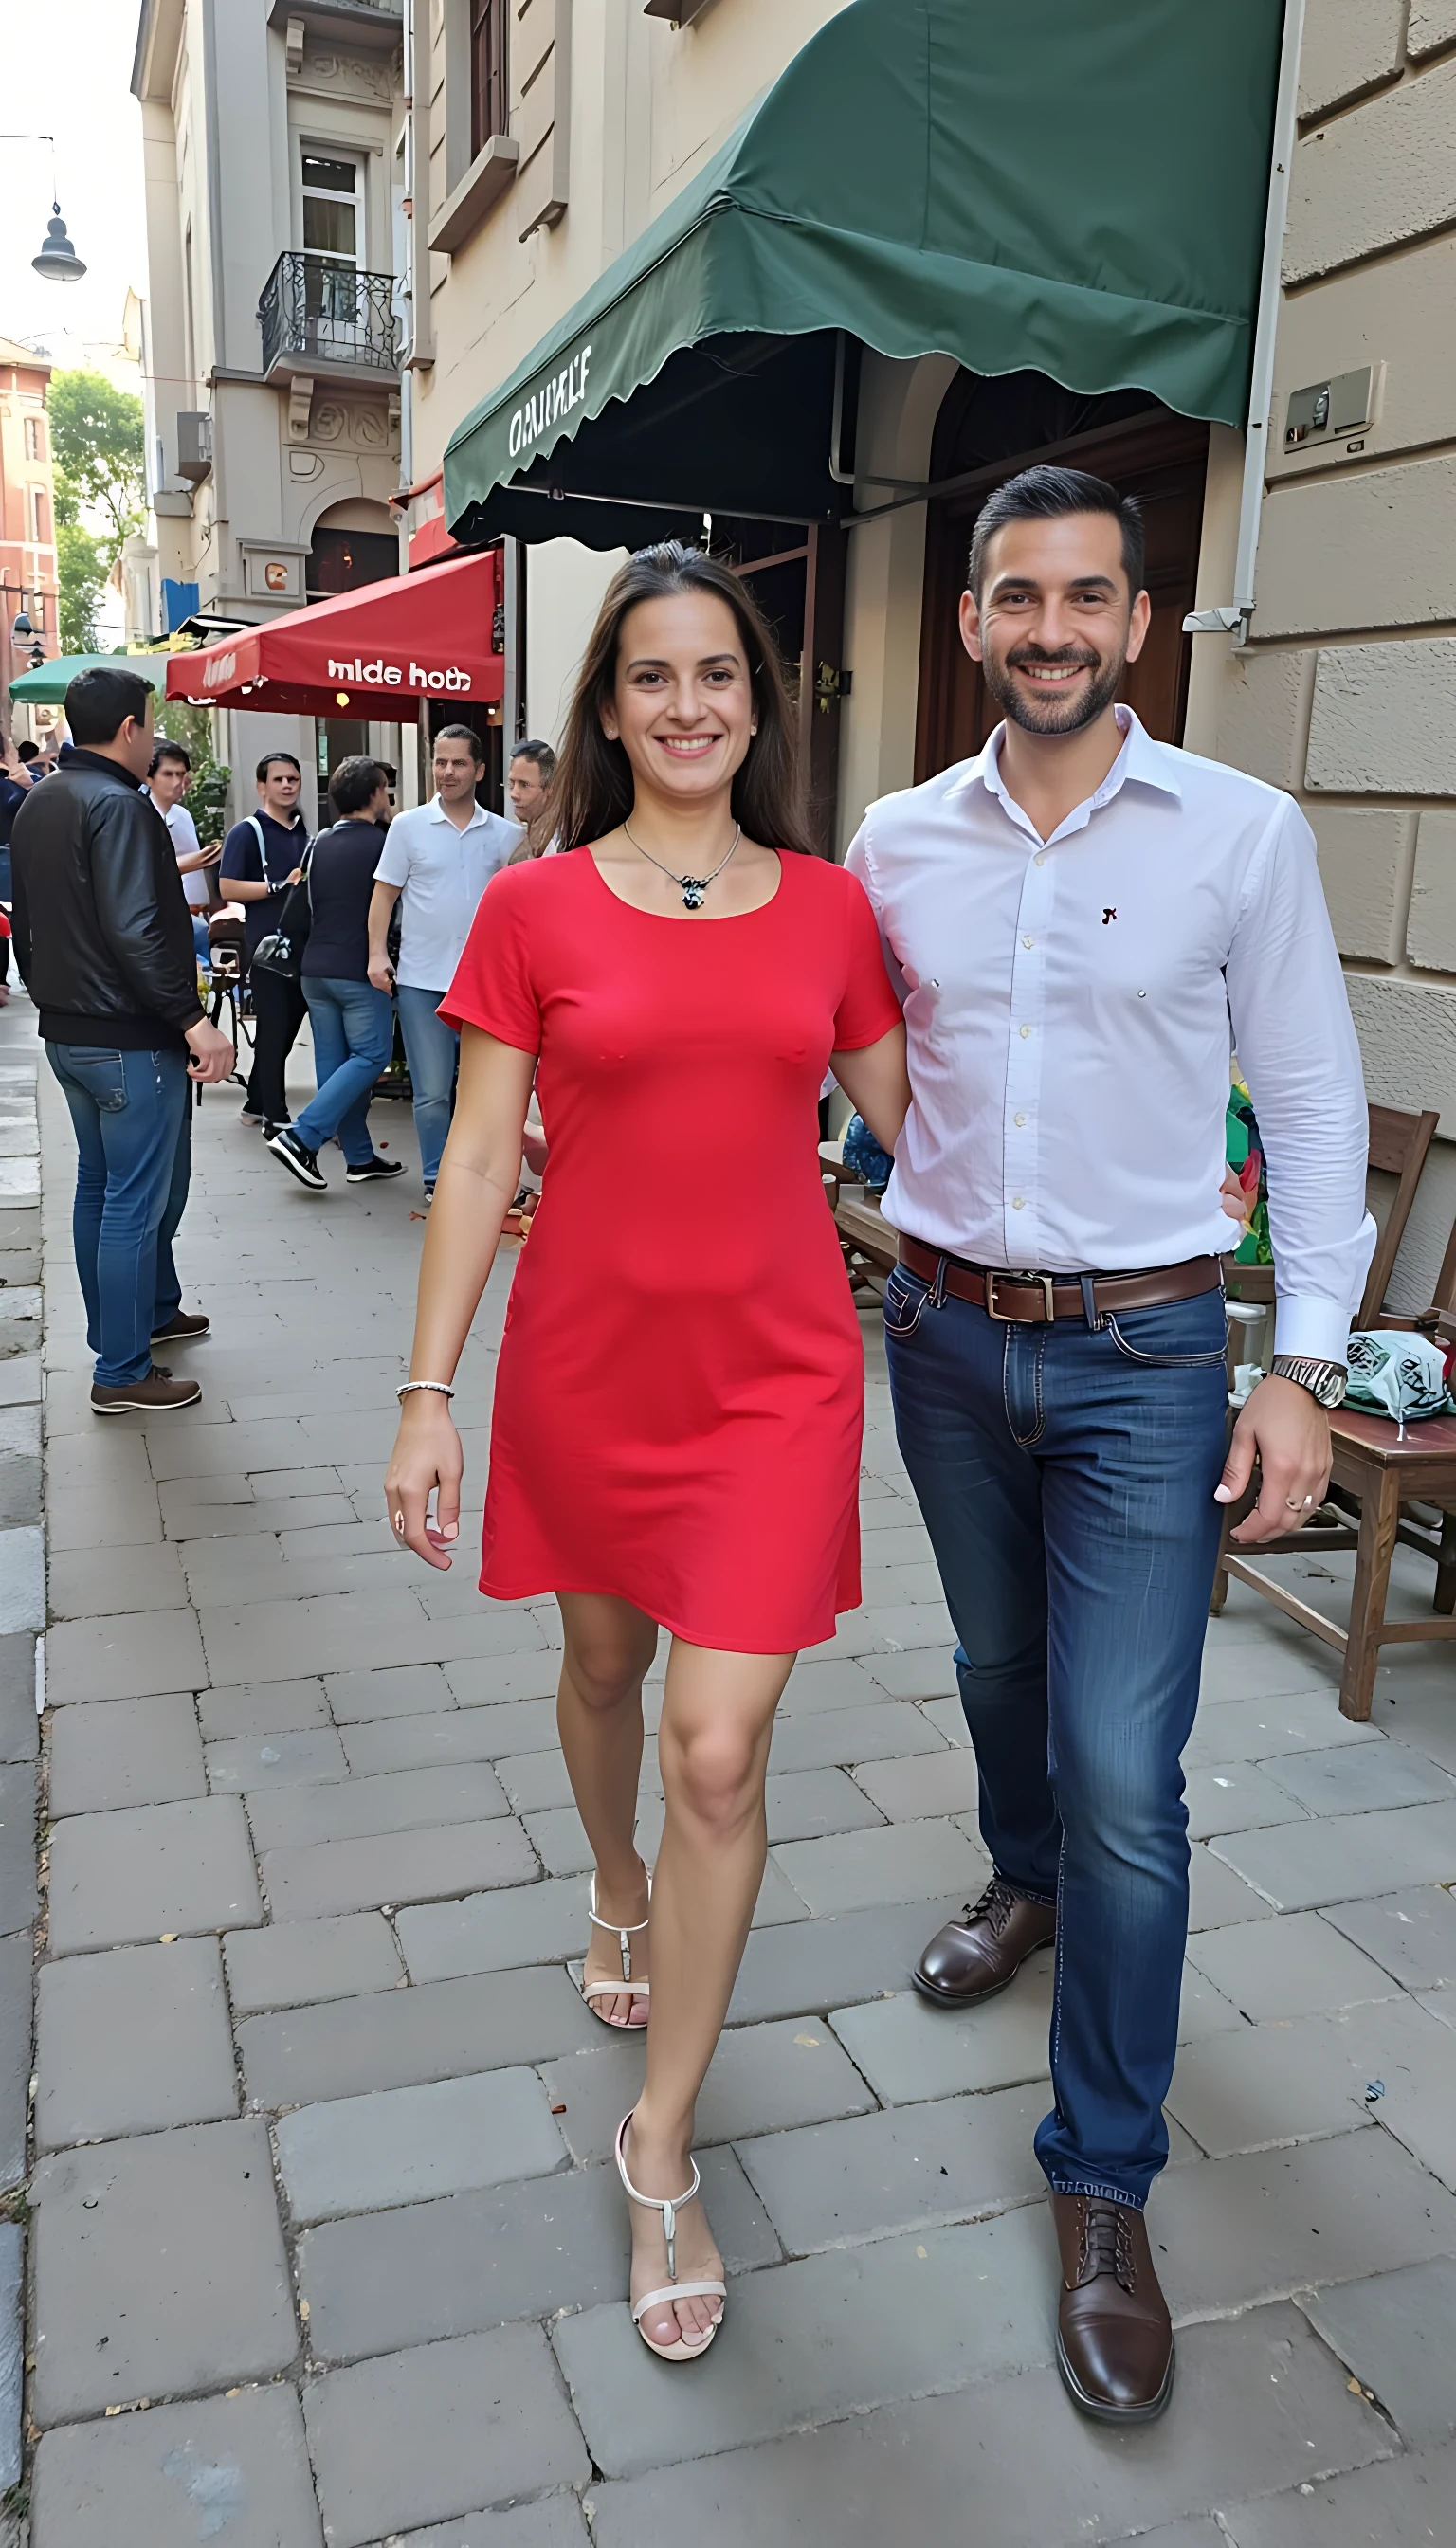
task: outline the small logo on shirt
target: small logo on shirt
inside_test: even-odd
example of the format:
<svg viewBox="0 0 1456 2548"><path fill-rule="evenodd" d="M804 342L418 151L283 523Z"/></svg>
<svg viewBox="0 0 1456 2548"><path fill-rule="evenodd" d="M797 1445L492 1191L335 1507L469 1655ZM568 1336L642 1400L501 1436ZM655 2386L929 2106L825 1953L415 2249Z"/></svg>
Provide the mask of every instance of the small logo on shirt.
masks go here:
<svg viewBox="0 0 1456 2548"><path fill-rule="evenodd" d="M1102 916L1102 925L1107 926L1118 919L1118 915L1116 907L1105 907Z"/></svg>

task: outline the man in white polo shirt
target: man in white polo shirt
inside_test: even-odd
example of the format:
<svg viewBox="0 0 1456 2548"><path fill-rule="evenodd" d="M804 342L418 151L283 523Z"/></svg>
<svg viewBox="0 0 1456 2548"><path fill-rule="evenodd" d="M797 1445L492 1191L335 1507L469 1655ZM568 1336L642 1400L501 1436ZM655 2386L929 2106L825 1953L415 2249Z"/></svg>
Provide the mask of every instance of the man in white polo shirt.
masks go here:
<svg viewBox="0 0 1456 2548"><path fill-rule="evenodd" d="M486 763L479 735L460 723L441 728L434 742L432 769L436 793L428 804L395 816L378 865L369 914L369 978L377 988L396 992L410 1079L426 1202L432 1195L453 1109L459 1037L436 1014L452 979L484 888L523 838L523 828L478 805L475 792ZM401 899L401 949L397 967L391 964L386 941L396 901Z"/></svg>

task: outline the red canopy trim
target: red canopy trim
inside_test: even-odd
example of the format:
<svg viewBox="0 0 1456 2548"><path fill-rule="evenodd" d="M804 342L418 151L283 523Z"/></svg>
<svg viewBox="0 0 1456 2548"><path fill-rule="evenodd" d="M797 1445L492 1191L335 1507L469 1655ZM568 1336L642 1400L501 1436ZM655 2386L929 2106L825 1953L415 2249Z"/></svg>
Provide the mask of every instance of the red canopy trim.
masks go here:
<svg viewBox="0 0 1456 2548"><path fill-rule="evenodd" d="M394 577L240 631L206 648L174 655L167 666L167 696L207 705L307 714L336 714L403 722L417 721L420 699L480 704L500 701L504 683L503 653L496 651L498 607L502 595L500 547L458 556L410 575Z"/></svg>

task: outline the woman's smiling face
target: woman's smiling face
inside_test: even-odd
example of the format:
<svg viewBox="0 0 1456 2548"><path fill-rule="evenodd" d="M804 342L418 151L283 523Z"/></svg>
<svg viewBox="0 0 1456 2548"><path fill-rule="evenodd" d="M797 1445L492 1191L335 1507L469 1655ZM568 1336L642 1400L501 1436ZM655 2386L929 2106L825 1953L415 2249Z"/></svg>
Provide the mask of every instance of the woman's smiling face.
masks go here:
<svg viewBox="0 0 1456 2548"><path fill-rule="evenodd" d="M721 794L746 758L755 724L752 681L736 619L727 604L712 592L687 592L639 602L623 618L613 698L601 713L604 731L622 741L640 791L683 801L706 800Z"/></svg>

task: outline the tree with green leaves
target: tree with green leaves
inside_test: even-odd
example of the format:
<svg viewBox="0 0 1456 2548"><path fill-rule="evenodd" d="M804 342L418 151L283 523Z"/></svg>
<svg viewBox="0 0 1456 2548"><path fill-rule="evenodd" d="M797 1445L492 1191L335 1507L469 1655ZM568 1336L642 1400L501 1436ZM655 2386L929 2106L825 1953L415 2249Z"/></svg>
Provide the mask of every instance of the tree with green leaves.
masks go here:
<svg viewBox="0 0 1456 2548"><path fill-rule="evenodd" d="M97 651L98 643L96 620L109 570L100 542L81 524L76 497L62 481L55 485L55 523L59 589L58 631L60 651L68 655Z"/></svg>
<svg viewBox="0 0 1456 2548"><path fill-rule="evenodd" d="M109 573L127 537L141 528L144 516L144 418L141 399L117 389L100 374L79 370L52 373L46 402L59 494L61 482L80 507L100 518L99 544Z"/></svg>

